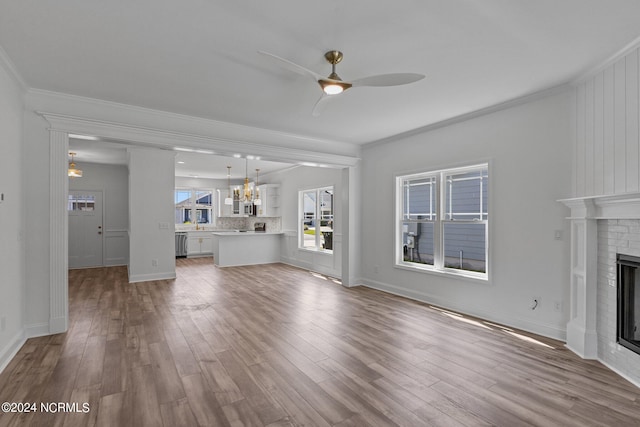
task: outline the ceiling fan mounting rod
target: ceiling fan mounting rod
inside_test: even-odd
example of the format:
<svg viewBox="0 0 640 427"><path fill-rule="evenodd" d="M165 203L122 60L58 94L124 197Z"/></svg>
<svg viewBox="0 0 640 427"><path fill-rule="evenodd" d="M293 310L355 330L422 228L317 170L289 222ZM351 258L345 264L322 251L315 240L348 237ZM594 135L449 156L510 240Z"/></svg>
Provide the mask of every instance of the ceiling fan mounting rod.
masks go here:
<svg viewBox="0 0 640 427"><path fill-rule="evenodd" d="M329 79L341 81L341 78L337 75L336 70L336 64L340 63L343 58L342 52L335 50L331 51L325 52L325 58L332 66L332 72L328 77Z"/></svg>

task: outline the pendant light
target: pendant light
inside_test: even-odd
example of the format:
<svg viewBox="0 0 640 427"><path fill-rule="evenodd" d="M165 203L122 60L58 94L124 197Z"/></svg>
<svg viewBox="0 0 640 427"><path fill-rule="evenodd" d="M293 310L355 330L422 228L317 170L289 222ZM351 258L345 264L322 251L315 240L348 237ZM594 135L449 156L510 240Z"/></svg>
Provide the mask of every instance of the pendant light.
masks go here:
<svg viewBox="0 0 640 427"><path fill-rule="evenodd" d="M230 177L230 172L231 166L227 166L228 172L227 176L228 180L228 194L224 201L224 204L227 205L231 205L233 204L233 200L231 196Z"/></svg>
<svg viewBox="0 0 640 427"><path fill-rule="evenodd" d="M75 178L81 177L84 175L83 174L82 170L76 168L76 164L74 162L74 156L77 154L74 152L70 152L69 154L71 157L71 162L69 163L68 172L68 177Z"/></svg>
<svg viewBox="0 0 640 427"><path fill-rule="evenodd" d="M248 158L246 159L245 170L245 175L246 175L244 183L243 196L244 197L243 201L246 202L250 202L252 197L251 196L252 192L249 186L248 169Z"/></svg>
<svg viewBox="0 0 640 427"><path fill-rule="evenodd" d="M260 169L256 169L256 175L255 190L254 195L255 193L254 201L254 205L256 205L258 206L262 204L260 197L258 185L258 174Z"/></svg>

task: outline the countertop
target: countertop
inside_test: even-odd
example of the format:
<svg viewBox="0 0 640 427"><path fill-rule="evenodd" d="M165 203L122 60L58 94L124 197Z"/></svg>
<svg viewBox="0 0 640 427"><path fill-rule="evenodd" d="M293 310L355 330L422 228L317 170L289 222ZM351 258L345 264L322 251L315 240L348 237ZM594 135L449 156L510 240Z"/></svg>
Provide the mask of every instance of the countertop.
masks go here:
<svg viewBox="0 0 640 427"><path fill-rule="evenodd" d="M277 232L271 231L263 232L249 231L227 230L222 230L220 231L216 231L210 232L214 235L223 236L229 236L234 235L232 236L261 235L280 235L285 233L281 231L275 231Z"/></svg>

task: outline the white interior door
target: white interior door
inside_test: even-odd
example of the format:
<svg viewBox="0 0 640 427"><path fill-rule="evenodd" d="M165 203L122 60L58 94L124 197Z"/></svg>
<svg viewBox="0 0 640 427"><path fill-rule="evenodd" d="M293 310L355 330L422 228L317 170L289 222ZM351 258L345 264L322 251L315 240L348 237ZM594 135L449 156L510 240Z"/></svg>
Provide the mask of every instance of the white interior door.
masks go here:
<svg viewBox="0 0 640 427"><path fill-rule="evenodd" d="M94 191L70 190L68 202L69 228L69 253L68 258L69 268L81 268L103 266L103 222L102 191Z"/></svg>

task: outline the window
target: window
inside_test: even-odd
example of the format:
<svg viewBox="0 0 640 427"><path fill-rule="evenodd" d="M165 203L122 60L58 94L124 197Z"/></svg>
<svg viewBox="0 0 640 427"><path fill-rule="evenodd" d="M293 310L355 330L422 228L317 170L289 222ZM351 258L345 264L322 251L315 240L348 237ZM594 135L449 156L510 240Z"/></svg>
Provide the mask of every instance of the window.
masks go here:
<svg viewBox="0 0 640 427"><path fill-rule="evenodd" d="M197 222L199 224L211 224L214 222L213 213L213 190L197 189L176 189L174 194L175 212L175 224L192 224Z"/></svg>
<svg viewBox="0 0 640 427"><path fill-rule="evenodd" d="M397 247L396 265L426 270L445 272L486 279L487 275L488 245L488 164L472 166L396 177L397 193L397 208L398 226L396 235Z"/></svg>
<svg viewBox="0 0 640 427"><path fill-rule="evenodd" d="M331 252L333 251L333 234L334 206L333 187L326 187L317 189L301 191L299 194L300 204L300 235L299 247L303 249Z"/></svg>
<svg viewBox="0 0 640 427"><path fill-rule="evenodd" d="M68 197L68 211L94 211L95 207L95 196L91 195L69 194Z"/></svg>

